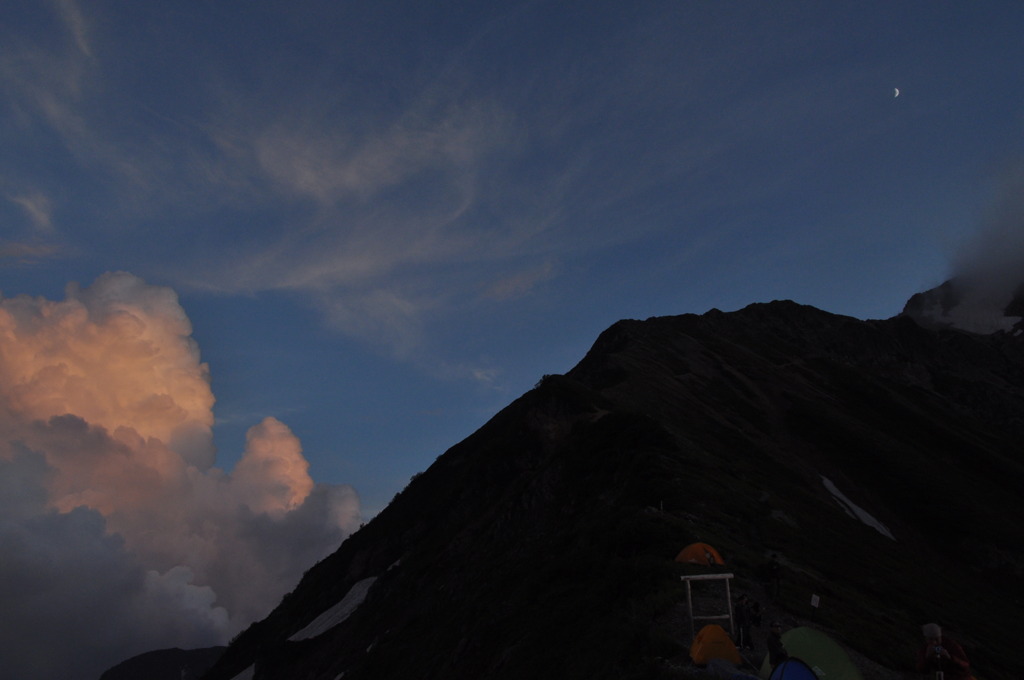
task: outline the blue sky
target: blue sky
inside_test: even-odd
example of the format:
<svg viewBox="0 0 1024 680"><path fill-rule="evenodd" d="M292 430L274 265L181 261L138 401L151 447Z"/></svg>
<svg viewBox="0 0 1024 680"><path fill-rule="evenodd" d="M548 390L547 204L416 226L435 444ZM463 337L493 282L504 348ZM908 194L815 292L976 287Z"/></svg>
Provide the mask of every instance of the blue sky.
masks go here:
<svg viewBox="0 0 1024 680"><path fill-rule="evenodd" d="M959 250L973 238L1022 152L1024 6L1016 2L646 2L372 3L249 1L160 3L8 0L0 14L0 288L5 298L63 301L69 281L99 297L105 272L127 272L123 295L175 293L209 373L217 468L230 472L245 450L246 431L270 417L290 428L317 484L354 487L363 519L376 514L415 474L547 374L571 369L602 330L619 319L738 309L750 303L787 298L862 319L894 316L909 296L947 279Z"/></svg>

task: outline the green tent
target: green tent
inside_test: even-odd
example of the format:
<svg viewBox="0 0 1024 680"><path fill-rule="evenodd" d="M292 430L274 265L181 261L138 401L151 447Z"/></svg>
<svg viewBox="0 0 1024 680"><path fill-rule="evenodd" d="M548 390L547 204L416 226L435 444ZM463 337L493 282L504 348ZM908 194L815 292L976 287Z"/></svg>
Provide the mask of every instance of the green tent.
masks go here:
<svg viewBox="0 0 1024 680"><path fill-rule="evenodd" d="M860 672L842 647L824 633L808 627L796 627L782 634L783 645L790 657L798 658L812 668L819 680L864 680ZM760 670L760 677L766 680L772 675L767 655Z"/></svg>

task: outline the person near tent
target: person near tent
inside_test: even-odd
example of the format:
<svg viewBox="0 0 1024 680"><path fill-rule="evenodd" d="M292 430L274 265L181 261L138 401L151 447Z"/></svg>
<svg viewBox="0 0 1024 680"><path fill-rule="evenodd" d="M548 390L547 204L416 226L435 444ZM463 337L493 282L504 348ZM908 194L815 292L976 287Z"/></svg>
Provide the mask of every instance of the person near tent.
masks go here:
<svg viewBox="0 0 1024 680"><path fill-rule="evenodd" d="M772 554L770 562L768 566L769 582L769 591L770 597L774 600L778 600L781 586L781 565L777 555Z"/></svg>
<svg viewBox="0 0 1024 680"><path fill-rule="evenodd" d="M749 648L753 648L751 633L752 615L752 602L745 593L738 598L735 613L735 618L737 629L737 645L740 649Z"/></svg>
<svg viewBox="0 0 1024 680"><path fill-rule="evenodd" d="M969 661L961 645L949 637L943 634L940 625L933 623L922 626L922 632L925 639L918 652L917 659L917 671L942 680L971 680Z"/></svg>
<svg viewBox="0 0 1024 680"><path fill-rule="evenodd" d="M769 663L772 669L782 662L789 658L789 656L784 646L781 638L782 634L782 623L776 619L771 625L769 634L766 641L768 651Z"/></svg>
<svg viewBox="0 0 1024 680"><path fill-rule="evenodd" d="M762 608L760 603L755 600L750 600L750 619L754 628L760 630L762 622Z"/></svg>

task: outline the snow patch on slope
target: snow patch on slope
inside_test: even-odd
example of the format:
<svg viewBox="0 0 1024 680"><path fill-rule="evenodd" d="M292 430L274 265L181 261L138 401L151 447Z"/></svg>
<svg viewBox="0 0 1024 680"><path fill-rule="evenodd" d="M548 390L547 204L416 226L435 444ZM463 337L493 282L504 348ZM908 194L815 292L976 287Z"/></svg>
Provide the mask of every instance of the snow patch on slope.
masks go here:
<svg viewBox="0 0 1024 680"><path fill-rule="evenodd" d="M255 673L255 665L252 665L242 672L231 679L233 680L253 680Z"/></svg>
<svg viewBox="0 0 1024 680"><path fill-rule="evenodd" d="M376 580L375 576L356 582L342 600L316 618L304 628L290 637L289 641L296 641L311 638L323 633L346 620L365 599L371 587Z"/></svg>
<svg viewBox="0 0 1024 680"><path fill-rule="evenodd" d="M847 514L874 529L891 540L895 541L896 539L886 526L860 507L855 504L843 494L838 489L831 480L823 476L821 476L824 485Z"/></svg>
<svg viewBox="0 0 1024 680"><path fill-rule="evenodd" d="M1005 315L1004 309L1006 305L989 301L975 301L975 304L960 304L944 310L937 302L924 307L916 313L918 318L937 326L950 326L973 333L987 335L1002 331L1011 332L1016 324L1020 322L1022 317Z"/></svg>

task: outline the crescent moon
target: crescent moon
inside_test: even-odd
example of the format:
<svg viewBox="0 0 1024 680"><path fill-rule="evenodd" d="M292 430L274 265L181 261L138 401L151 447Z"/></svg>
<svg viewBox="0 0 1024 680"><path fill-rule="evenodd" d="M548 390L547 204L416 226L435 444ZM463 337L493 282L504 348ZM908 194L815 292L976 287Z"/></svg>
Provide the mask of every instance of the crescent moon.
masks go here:
<svg viewBox="0 0 1024 680"><path fill-rule="evenodd" d="M894 88L894 98L898 97L900 93L900 91L898 88Z"/></svg>

